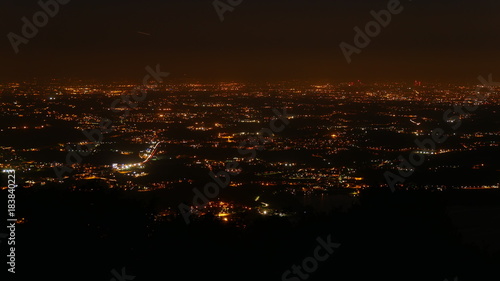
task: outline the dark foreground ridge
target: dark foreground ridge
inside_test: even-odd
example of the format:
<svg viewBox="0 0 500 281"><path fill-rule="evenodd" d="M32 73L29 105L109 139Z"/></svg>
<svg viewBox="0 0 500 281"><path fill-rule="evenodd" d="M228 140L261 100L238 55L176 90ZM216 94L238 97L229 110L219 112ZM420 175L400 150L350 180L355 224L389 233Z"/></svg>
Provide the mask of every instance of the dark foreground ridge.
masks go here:
<svg viewBox="0 0 500 281"><path fill-rule="evenodd" d="M442 280L460 276L459 280L491 280L491 276L496 276L500 255L498 239L490 235L499 231L498 226L488 221L500 215L498 205L500 193L496 190L471 193L463 190L442 192L422 191L400 191L393 193L387 190L369 189L362 191L357 202L348 210L334 210L328 213L317 212L310 206L295 206L288 209L297 215L290 217L246 217L244 228L222 222L211 215L206 215L186 226L180 215L158 221L158 210L167 208L164 202L153 200L162 190L148 193L115 191L87 186L75 191L47 186L42 188L20 190L18 212L26 221L17 227L17 254L18 278L46 276L53 280L111 280L125 268L126 278L137 280L199 280L205 279L228 280L282 280L282 274L293 265L301 265L304 259L311 256L320 239L340 244L325 261L320 262L317 270L307 276L308 280ZM289 275L290 280L303 280L295 275ZM473 225L469 219L472 213L475 217ZM472 241L482 241L475 245Z"/></svg>

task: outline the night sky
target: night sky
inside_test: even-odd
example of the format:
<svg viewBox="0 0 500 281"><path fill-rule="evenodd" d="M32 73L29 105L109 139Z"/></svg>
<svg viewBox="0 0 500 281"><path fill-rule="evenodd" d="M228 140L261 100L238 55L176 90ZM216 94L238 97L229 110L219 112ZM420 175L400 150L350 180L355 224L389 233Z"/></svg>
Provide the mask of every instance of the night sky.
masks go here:
<svg viewBox="0 0 500 281"><path fill-rule="evenodd" d="M0 5L1 33L3 37L0 44L0 79L5 82L19 79L52 78L96 79L104 81L129 79L140 80L144 74L144 66L158 63L175 78L190 78L206 80L239 80L243 81L296 79L318 81L331 80L346 81L355 79L392 81L402 79L408 80L461 81L473 82L478 75L493 73L493 77L500 77L500 16L500 0L458 0L436 1L426 0L400 1L404 9L399 15L393 15L390 24L358 55L353 55L351 64L347 63L339 47L342 40L352 45L355 25L363 28L372 18L370 10L386 9L388 1L368 0L245 0L231 12L224 13L225 20L221 22L210 0L157 0L117 1L71 0L67 5L61 5L59 13L47 23L28 44L21 44L16 55L6 35L10 32L21 34L23 15L31 19L34 13L42 8L33 0L4 0Z"/></svg>

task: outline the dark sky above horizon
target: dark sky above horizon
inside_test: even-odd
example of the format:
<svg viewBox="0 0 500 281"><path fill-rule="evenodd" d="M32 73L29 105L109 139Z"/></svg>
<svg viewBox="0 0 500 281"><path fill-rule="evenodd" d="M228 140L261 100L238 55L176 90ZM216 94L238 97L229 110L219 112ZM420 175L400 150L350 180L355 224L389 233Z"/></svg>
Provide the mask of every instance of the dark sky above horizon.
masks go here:
<svg viewBox="0 0 500 281"><path fill-rule="evenodd" d="M72 78L106 80L140 79L145 75L144 66L158 63L175 78L185 77L199 79L232 80L279 80L288 79L321 80L413 80L474 81L478 75L493 73L493 77L500 77L500 0L402 0L403 12L393 16L390 24L358 55L353 55L351 64L347 63L339 47L342 41L353 44L355 25L363 28L372 18L369 11L386 9L388 1L368 0L245 0L231 12L224 13L225 20L220 22L211 0L107 0L71 0L67 5L62 5L58 14L48 22L28 44L21 44L16 55L6 35L11 32L21 35L22 16L32 19L33 14L42 8L33 0L4 0L0 5L1 33L3 37L0 43L0 79L4 81L34 78Z"/></svg>

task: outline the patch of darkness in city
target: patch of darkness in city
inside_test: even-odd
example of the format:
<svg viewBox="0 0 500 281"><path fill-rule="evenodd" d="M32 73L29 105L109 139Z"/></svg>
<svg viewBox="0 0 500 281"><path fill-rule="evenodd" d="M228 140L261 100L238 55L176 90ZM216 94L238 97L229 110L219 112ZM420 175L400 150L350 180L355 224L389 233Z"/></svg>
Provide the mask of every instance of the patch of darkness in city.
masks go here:
<svg viewBox="0 0 500 281"><path fill-rule="evenodd" d="M5 1L1 3L0 115L0 198L2 211L0 235L1 280L167 280L474 280L499 280L500 246L500 118L499 2L491 0L411 0L309 0L94 1L65 0Z"/></svg>

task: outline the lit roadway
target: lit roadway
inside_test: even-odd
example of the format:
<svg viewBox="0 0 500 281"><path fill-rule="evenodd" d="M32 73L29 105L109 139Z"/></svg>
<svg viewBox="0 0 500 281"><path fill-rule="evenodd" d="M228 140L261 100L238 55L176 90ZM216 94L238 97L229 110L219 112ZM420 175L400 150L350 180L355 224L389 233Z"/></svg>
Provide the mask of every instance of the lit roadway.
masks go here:
<svg viewBox="0 0 500 281"><path fill-rule="evenodd" d="M148 162L155 154L157 151L158 145L162 142L160 141L156 143L151 151L151 153L147 156L145 160L141 162L132 164L122 164L118 166L118 164L115 168L118 170L122 170L135 167L141 166Z"/></svg>

